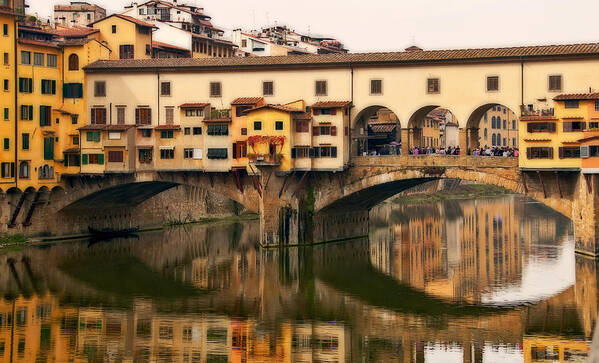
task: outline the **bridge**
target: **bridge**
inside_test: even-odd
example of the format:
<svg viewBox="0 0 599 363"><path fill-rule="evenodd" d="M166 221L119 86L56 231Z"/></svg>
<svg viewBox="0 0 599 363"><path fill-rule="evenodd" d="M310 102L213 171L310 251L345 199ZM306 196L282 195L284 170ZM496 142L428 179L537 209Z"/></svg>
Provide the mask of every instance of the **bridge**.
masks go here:
<svg viewBox="0 0 599 363"><path fill-rule="evenodd" d="M295 172L285 175L278 174L273 167L263 167L258 175L192 172L150 172L122 175L84 176L75 175L65 179L63 185L47 192L36 214L29 221L29 230L57 234L85 232L88 225L103 227L127 220L130 224L143 223L139 213L165 213L161 210L148 210L144 202L170 189L185 187L223 195L241 205L246 209L260 214L260 239L264 246L294 245L365 236L368 232L368 213L371 208L399 192L433 180L444 179L462 180L498 186L532 198L571 219L574 223L577 251L597 256L599 250L596 231L598 202L596 190L599 184L595 177L585 177L579 173L533 172L520 171L516 158L468 156L429 156L402 156L354 157L350 168L342 172ZM10 217L17 225L31 217L24 212L14 217L21 196L9 192L5 195L9 203L3 203L2 215L5 221ZM23 211L34 202L32 191L22 204ZM196 196L186 195L186 199L193 205ZM142 204L146 210L136 210Z"/></svg>

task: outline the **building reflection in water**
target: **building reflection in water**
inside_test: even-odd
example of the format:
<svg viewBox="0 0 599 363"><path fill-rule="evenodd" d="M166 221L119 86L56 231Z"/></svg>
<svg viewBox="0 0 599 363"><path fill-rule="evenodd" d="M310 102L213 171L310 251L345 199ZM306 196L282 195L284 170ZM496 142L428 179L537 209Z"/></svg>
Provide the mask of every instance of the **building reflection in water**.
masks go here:
<svg viewBox="0 0 599 363"><path fill-rule="evenodd" d="M254 245L260 231L257 223L185 227L144 235L138 240L121 240L91 246L84 242L34 248L0 257L0 362L75 362L92 361L129 362L164 361L187 362L501 362L578 361L587 355L597 313L597 263L573 255L571 230L568 220L518 197L509 197L420 205L384 204L371 211L370 239L300 249L263 250ZM488 304L502 307L485 309Z"/></svg>

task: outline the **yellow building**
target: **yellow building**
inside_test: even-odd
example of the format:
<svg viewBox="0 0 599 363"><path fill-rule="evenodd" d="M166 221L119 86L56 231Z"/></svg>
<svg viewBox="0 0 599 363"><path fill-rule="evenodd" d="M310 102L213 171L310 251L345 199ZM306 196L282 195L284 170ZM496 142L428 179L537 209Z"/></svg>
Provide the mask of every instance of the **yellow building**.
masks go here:
<svg viewBox="0 0 599 363"><path fill-rule="evenodd" d="M481 120L478 133L480 139L479 143L481 147L489 146L490 147L518 147L518 118L514 112L505 106L497 105L493 107L486 112Z"/></svg>
<svg viewBox="0 0 599 363"><path fill-rule="evenodd" d="M0 78L2 81L2 89L0 93L0 107L2 110L2 127L0 127L0 137L5 144L8 139L8 148L4 147L0 150L0 187L3 191L16 186L16 180L15 167L16 163L15 134L16 125L15 120L17 116L15 107L16 97L15 71L16 67L16 15L13 11L14 8L12 0L0 1L0 25L2 28L2 36L0 36L0 47L2 55L2 63L0 67Z"/></svg>
<svg viewBox="0 0 599 363"><path fill-rule="evenodd" d="M232 169L247 169L248 165L248 160L247 156L248 150L247 140L248 136L248 124L246 111L247 111L253 108L263 106L265 102L263 97L243 97L232 100L231 107L232 107L231 112L232 119L231 130L231 140L233 145L232 162Z"/></svg>
<svg viewBox="0 0 599 363"><path fill-rule="evenodd" d="M152 24L143 21L129 16L118 14L114 14L90 24L95 29L99 30L101 35L101 40L105 42L112 51L109 59L148 59L152 58L152 31L157 28Z"/></svg>
<svg viewBox="0 0 599 363"><path fill-rule="evenodd" d="M554 97L554 115L536 115L522 116L519 135L521 148L519 163L522 170L548 170L579 171L582 165L580 157L580 140L584 138L588 120L593 116L591 112L595 112L595 100L584 94L564 94Z"/></svg>

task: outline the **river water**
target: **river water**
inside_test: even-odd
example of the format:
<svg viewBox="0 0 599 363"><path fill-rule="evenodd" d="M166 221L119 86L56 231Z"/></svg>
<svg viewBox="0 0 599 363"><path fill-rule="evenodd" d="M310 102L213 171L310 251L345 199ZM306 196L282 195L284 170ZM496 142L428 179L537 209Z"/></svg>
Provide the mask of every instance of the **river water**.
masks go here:
<svg viewBox="0 0 599 363"><path fill-rule="evenodd" d="M388 202L371 211L369 238L303 248L261 250L255 243L259 235L258 222L187 226L106 242L77 241L10 252L0 256L0 362L147 362L523 362L554 361L583 362L589 354L598 305L596 262L575 255L570 221L532 201L512 195L494 198L411 205Z"/></svg>

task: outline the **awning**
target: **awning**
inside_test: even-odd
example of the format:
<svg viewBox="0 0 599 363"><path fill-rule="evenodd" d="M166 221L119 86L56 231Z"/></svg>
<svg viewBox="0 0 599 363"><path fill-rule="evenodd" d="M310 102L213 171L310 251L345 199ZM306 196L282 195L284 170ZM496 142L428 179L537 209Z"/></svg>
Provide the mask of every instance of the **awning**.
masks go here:
<svg viewBox="0 0 599 363"><path fill-rule="evenodd" d="M161 146L160 145L159 150L174 150L175 147L173 146Z"/></svg>
<svg viewBox="0 0 599 363"><path fill-rule="evenodd" d="M185 103L178 106L182 109L190 109L204 108L210 105L209 103Z"/></svg>
<svg viewBox="0 0 599 363"><path fill-rule="evenodd" d="M137 145L137 147L136 145L137 149L153 149L153 146L149 145Z"/></svg>

